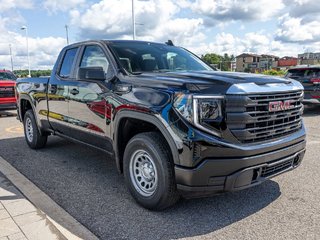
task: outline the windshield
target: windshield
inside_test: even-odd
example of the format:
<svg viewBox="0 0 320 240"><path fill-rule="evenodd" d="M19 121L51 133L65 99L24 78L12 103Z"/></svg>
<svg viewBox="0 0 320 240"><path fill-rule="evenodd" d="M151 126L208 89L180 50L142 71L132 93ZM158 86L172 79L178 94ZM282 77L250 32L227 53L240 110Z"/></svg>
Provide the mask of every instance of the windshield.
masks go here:
<svg viewBox="0 0 320 240"><path fill-rule="evenodd" d="M197 57L191 53L181 48L162 44L141 42L112 42L110 46L115 56L126 70L131 73L153 72L192 71L205 71L203 70L215 71L203 62Z"/></svg>
<svg viewBox="0 0 320 240"><path fill-rule="evenodd" d="M15 75L9 72L0 72L0 81L3 80L16 80L16 79Z"/></svg>

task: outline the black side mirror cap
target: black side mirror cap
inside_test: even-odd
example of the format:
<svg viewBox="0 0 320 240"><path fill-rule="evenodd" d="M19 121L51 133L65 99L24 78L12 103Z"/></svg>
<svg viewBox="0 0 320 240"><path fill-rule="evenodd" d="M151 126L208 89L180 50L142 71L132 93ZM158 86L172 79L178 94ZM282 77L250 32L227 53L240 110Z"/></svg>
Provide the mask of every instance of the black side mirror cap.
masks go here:
<svg viewBox="0 0 320 240"><path fill-rule="evenodd" d="M78 70L77 79L82 80L97 80L102 81L106 80L106 76L105 72L102 67L80 67Z"/></svg>

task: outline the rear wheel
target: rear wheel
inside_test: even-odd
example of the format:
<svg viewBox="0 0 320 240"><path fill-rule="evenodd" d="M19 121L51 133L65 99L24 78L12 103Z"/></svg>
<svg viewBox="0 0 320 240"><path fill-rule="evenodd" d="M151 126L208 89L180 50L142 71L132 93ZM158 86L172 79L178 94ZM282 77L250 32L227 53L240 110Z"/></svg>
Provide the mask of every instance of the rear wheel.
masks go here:
<svg viewBox="0 0 320 240"><path fill-rule="evenodd" d="M168 145L162 135L156 132L150 132L146 133L140 133L133 137L129 142L126 147L124 155L124 175L126 184L135 200L141 205L146 208L154 210L161 210L171 206L178 201L179 197L176 187L174 173L174 167Z"/></svg>
<svg viewBox="0 0 320 240"><path fill-rule="evenodd" d="M25 137L26 141L30 148L35 149L43 148L46 144L47 140L47 135L45 135L41 134L38 128L34 115L32 110L28 110L25 114L24 119L24 129Z"/></svg>

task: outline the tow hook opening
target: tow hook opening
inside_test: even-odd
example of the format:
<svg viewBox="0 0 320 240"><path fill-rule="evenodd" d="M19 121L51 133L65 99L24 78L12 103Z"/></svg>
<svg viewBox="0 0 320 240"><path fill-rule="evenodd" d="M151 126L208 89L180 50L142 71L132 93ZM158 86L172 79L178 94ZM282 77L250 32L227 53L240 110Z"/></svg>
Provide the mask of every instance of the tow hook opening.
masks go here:
<svg viewBox="0 0 320 240"><path fill-rule="evenodd" d="M257 169L253 169L252 183L254 183L256 180L257 182L257 180L260 176L261 168L255 168Z"/></svg>
<svg viewBox="0 0 320 240"><path fill-rule="evenodd" d="M300 154L296 156L293 161L293 166L296 167L300 164L301 160Z"/></svg>

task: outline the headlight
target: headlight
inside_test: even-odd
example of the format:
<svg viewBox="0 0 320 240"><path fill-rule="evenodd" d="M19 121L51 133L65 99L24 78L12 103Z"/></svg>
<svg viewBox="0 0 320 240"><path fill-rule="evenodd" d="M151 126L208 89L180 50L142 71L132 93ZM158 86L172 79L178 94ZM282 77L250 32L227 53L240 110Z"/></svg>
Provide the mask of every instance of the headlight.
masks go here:
<svg viewBox="0 0 320 240"><path fill-rule="evenodd" d="M199 95L183 94L180 93L176 95L174 103L175 108L181 115L183 117L197 127L201 129L217 136L220 136L220 127L223 117L222 110L222 106L223 96L212 96L208 95L208 96Z"/></svg>

